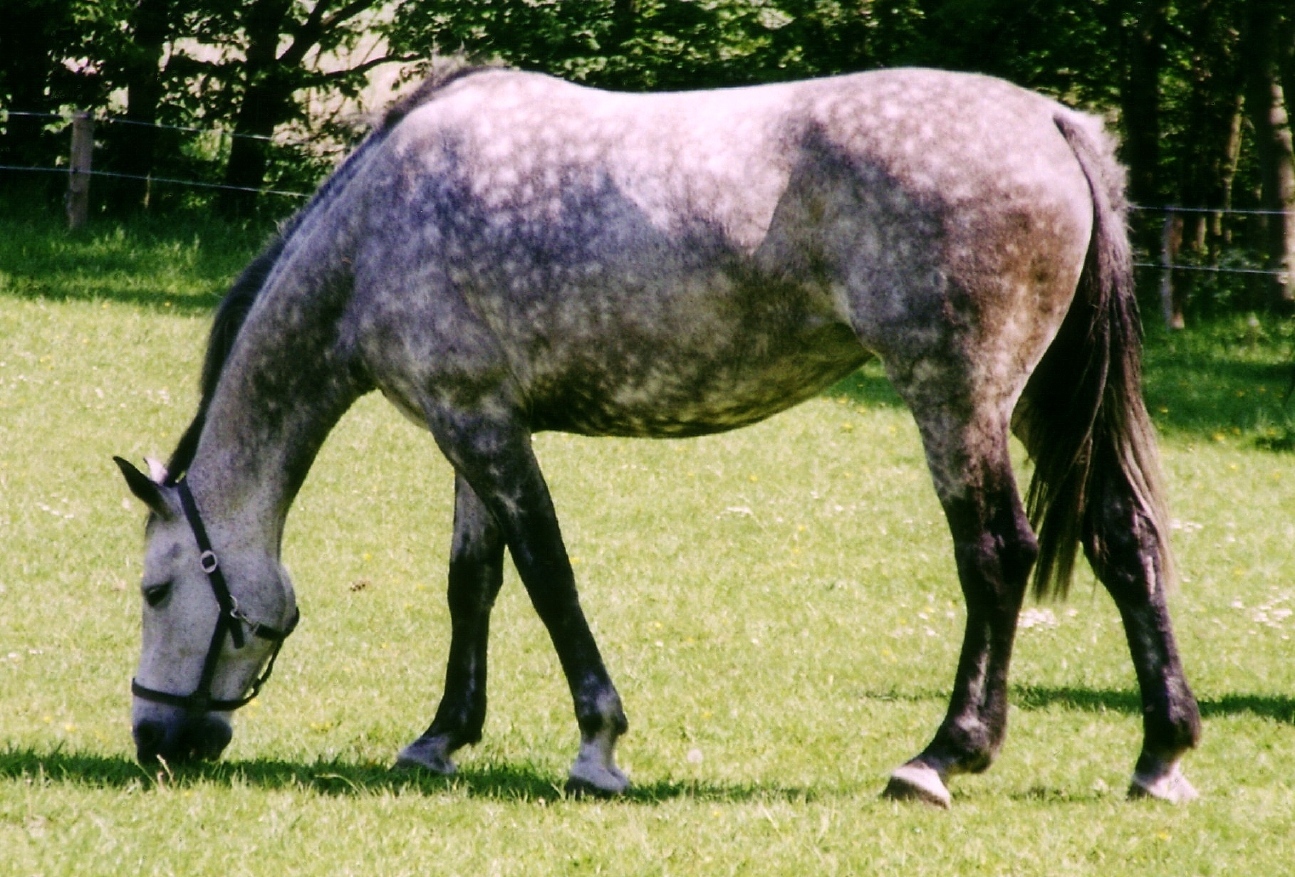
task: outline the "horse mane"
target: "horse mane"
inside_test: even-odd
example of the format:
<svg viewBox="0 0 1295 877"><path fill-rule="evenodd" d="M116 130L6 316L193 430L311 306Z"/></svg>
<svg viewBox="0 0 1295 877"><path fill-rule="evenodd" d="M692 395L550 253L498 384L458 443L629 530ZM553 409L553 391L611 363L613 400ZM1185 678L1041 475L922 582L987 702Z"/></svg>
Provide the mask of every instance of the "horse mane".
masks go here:
<svg viewBox="0 0 1295 877"><path fill-rule="evenodd" d="M192 462L215 390L239 332L267 279L301 217L299 212L282 229L276 233L264 249L240 274L217 308L210 334L200 379L200 402L194 418L181 437L167 464L168 481L172 483L178 480Z"/></svg>
<svg viewBox="0 0 1295 877"><path fill-rule="evenodd" d="M451 84L476 73L502 68L495 66L472 63L461 57L455 57L442 60L434 64L431 74L411 92L391 104L383 115L378 131L383 132L389 131L412 112L430 101Z"/></svg>
<svg viewBox="0 0 1295 877"><path fill-rule="evenodd" d="M181 478L193 461L210 406L224 369L241 329L293 234L312 210L352 176L361 156L383 141L391 130L406 116L431 100L445 87L476 72L497 68L470 64L459 57L441 63L426 80L413 91L390 106L373 132L318 189L307 205L287 220L262 250L239 275L217 308L210 333L200 379L200 401L194 417L182 435L167 463L168 481L173 484Z"/></svg>

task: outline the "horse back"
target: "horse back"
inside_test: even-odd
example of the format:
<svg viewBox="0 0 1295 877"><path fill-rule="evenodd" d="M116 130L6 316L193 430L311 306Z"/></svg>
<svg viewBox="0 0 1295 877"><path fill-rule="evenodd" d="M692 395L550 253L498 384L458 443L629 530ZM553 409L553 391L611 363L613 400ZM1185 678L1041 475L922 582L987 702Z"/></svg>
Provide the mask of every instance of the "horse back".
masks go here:
<svg viewBox="0 0 1295 877"><path fill-rule="evenodd" d="M374 339L368 348L378 383L417 410L413 387L446 381L444 349L457 350L454 380L484 387L505 378L513 401L523 402L538 426L601 434L692 434L746 424L809 397L874 353L908 368L939 350L975 361L988 343L1020 350L1027 367L1038 361L1073 296L1092 220L1086 180L1053 121L1061 106L995 79L930 71L902 70L732 90L641 95L600 92L534 74L491 70L461 78L398 121L364 175L353 265L357 294Z"/></svg>

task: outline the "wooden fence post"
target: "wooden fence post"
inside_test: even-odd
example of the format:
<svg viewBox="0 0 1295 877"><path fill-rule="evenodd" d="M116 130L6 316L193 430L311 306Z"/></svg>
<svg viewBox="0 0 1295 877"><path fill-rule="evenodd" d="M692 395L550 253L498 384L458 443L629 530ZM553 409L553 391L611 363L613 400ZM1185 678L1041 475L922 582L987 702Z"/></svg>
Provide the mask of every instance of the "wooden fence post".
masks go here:
<svg viewBox="0 0 1295 877"><path fill-rule="evenodd" d="M1166 210L1161 239L1161 277L1160 292L1162 315L1166 328L1173 330L1179 330L1185 327L1183 303L1185 291L1178 289L1175 283L1174 267L1181 248L1183 233L1183 216L1171 207Z"/></svg>
<svg viewBox="0 0 1295 877"><path fill-rule="evenodd" d="M69 177L66 204L69 228L74 229L81 228L86 222L88 215L90 179L92 163L94 122L88 111L81 110L75 113L72 122L72 142L69 169Z"/></svg>

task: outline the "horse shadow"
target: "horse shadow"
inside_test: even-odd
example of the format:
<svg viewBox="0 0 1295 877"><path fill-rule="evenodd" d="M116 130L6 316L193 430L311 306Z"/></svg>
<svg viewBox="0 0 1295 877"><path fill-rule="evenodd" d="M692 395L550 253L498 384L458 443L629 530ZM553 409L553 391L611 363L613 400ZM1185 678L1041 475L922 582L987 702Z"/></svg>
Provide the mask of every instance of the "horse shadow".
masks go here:
<svg viewBox="0 0 1295 877"><path fill-rule="evenodd" d="M184 788L206 783L246 786L269 790L311 790L328 796L355 797L379 794L419 794L428 797L449 792L475 798L514 802L551 803L572 797L552 771L531 765L466 765L455 776L443 777L421 771L401 770L377 763L336 760L310 763L271 759L231 760L170 768L163 766L147 769L128 756L79 751L11 747L0 751L0 780L29 780L95 788ZM617 802L650 806L681 798L731 803L777 800L802 803L829 796L833 791L766 783L740 784L668 779L633 785Z"/></svg>
<svg viewBox="0 0 1295 877"><path fill-rule="evenodd" d="M463 765L455 776L443 777L420 771L393 770L385 764L338 759L307 762L276 759L228 760L183 767L146 769L127 755L65 750L60 746L47 749L10 746L0 750L0 780L31 780L96 788L188 786L205 783L251 786L268 790L309 789L321 794L341 797L393 793L433 796L449 792L475 798L509 801L554 802L568 798L559 777L547 768L527 763ZM664 779L632 785L620 803L652 806L678 799L732 803L776 800L791 803L806 803L860 790L835 787L816 788L764 782L728 783L689 779ZM1026 685L1012 687L1014 704L1025 711L1058 708L1080 712L1107 712L1141 715L1140 695L1134 690L1104 690ZM1235 693L1199 699L1201 713L1205 719L1251 716L1295 727L1295 697ZM1071 798L1056 791L1034 789L1026 797ZM862 778L860 785L870 785L875 778ZM907 699L892 693L882 699Z"/></svg>
<svg viewBox="0 0 1295 877"><path fill-rule="evenodd" d="M1140 696L1136 690L1097 690L1063 687L1033 686L1012 686L1013 703L1023 710L1038 710L1056 706L1082 712L1115 712L1138 715L1142 712ZM1264 695L1236 693L1198 697L1198 706L1204 719L1220 718L1248 715L1295 727L1295 698L1279 695Z"/></svg>
<svg viewBox="0 0 1295 877"><path fill-rule="evenodd" d="M886 377L880 361L874 358L870 360L854 372L837 382L824 392L826 397L842 399L865 408L905 408L904 402Z"/></svg>

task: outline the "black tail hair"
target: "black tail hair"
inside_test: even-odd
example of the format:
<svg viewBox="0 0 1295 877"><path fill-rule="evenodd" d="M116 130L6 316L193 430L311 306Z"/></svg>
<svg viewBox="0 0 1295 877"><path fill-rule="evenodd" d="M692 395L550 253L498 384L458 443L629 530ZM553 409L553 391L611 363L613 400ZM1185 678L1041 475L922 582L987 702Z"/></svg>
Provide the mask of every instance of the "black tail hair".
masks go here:
<svg viewBox="0 0 1295 877"><path fill-rule="evenodd" d="M1159 566L1168 580L1172 575L1167 514L1154 432L1141 395L1141 326L1134 291L1131 251L1125 217L1124 175L1104 138L1072 117L1059 115L1055 120L1088 179L1093 201L1093 231L1077 292L1057 335L1030 380L1014 415L1014 427L1036 465L1026 500L1027 511L1039 541L1039 557L1034 573L1034 588L1039 597L1068 593L1078 545L1087 536L1093 551L1102 556L1099 496L1121 479L1141 515L1158 534Z"/></svg>

